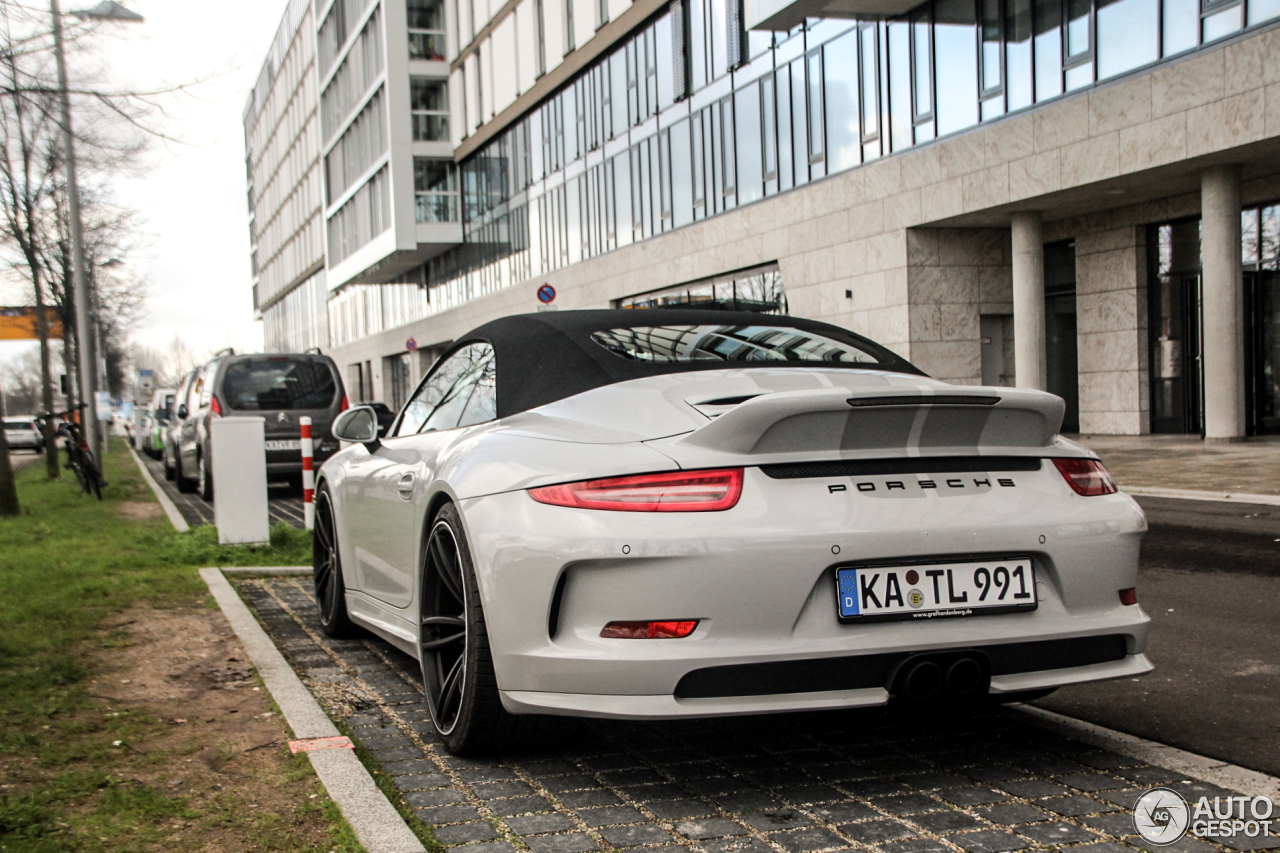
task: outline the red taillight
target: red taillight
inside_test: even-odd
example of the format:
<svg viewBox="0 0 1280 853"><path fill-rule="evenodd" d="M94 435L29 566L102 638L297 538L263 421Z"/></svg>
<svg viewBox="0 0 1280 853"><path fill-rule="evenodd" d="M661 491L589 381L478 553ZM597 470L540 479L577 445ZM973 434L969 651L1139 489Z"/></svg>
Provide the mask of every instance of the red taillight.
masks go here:
<svg viewBox="0 0 1280 853"><path fill-rule="evenodd" d="M1132 606L1137 604L1136 588L1128 588L1126 589L1119 590L1119 597L1122 605L1128 606Z"/></svg>
<svg viewBox="0 0 1280 853"><path fill-rule="evenodd" d="M1117 486L1101 462L1093 459L1077 458L1057 458L1052 460L1055 466L1074 491L1083 496L1095 496L1111 494L1117 492Z"/></svg>
<svg viewBox="0 0 1280 853"><path fill-rule="evenodd" d="M350 408L348 396L345 393L342 398L340 411L345 411Z"/></svg>
<svg viewBox="0 0 1280 853"><path fill-rule="evenodd" d="M743 469L731 469L660 473L585 481L530 489L529 493L536 501L559 506L606 510L649 512L716 511L732 508L741 496Z"/></svg>
<svg viewBox="0 0 1280 853"><path fill-rule="evenodd" d="M222 411L220 403L216 395L211 397L211 411L214 416L222 416Z"/></svg>
<svg viewBox="0 0 1280 853"><path fill-rule="evenodd" d="M646 639L683 638L689 636L698 625L698 620L668 620L664 621L617 621L608 623L602 630L600 636L606 638L631 639Z"/></svg>

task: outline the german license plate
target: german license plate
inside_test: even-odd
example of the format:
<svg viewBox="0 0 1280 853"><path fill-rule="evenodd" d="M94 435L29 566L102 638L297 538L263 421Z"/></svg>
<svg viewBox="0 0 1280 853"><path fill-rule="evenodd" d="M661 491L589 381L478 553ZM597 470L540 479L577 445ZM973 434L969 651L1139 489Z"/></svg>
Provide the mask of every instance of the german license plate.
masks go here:
<svg viewBox="0 0 1280 853"><path fill-rule="evenodd" d="M842 567L836 571L839 621L886 621L949 618L1033 610L1037 607L1034 569L1030 558L1006 558L979 562L943 563L900 566Z"/></svg>
<svg viewBox="0 0 1280 853"><path fill-rule="evenodd" d="M301 451L301 445L300 440L295 439L293 440L265 440L265 449L268 451Z"/></svg>

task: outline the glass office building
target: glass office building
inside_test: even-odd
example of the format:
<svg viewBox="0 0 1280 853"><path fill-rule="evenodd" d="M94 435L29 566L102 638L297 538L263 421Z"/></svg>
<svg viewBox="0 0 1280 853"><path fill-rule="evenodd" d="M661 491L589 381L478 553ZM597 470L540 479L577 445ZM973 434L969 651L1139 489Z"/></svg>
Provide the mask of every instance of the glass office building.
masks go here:
<svg viewBox="0 0 1280 853"><path fill-rule="evenodd" d="M420 56L422 33L391 34L401 15L450 30L448 88L409 69L403 101L368 99L359 116L386 113L387 142L350 124L347 135L394 149L397 112L416 146L451 138L456 162L414 151L407 202L417 223L457 223L459 241L423 252L418 263L372 264L350 276L331 275L397 207L398 184L382 184L373 160L335 171L337 144L327 160L330 200L338 186L363 181L381 207L348 225L341 210L328 212L328 345L361 364L401 358L397 352L369 354L366 341L388 349L398 328L435 347L451 340L456 307L485 299L500 313L535 307L502 293L550 280L594 288L586 307L659 304L644 294L710 292L708 282L733 282L769 269L770 305L852 326L896 348L942 379L1014 382L1010 244L977 262L918 260L917 244L1008 244L1010 215L1035 209L1044 259L1045 387L1068 400L1070 427L1099 432L1205 431L1204 401L1191 382L1166 375L1186 360L1201 310L1201 251L1164 249L1198 217L1199 170L1235 147L1257 149L1233 160L1241 175L1241 303L1248 311L1242 384L1249 432L1275 432L1276 310L1265 228L1280 187L1266 188L1268 131L1205 143L1250 118L1227 101L1269 80L1277 64L1270 34L1280 15L1280 0L933 0L885 20L811 18L785 32L747 30L741 0L681 0L661 6L596 3L587 26L568 0L523 0L485 17L472 0L448 0L444 16L414 0L407 13L361 13L387 29L378 44L405 42ZM1091 305L1104 241L1086 234L1107 221L1124 232L1126 328L1099 328ZM771 203L788 212L788 229L825 231L827 217L841 215L840 236L819 249L859 256L845 271L822 268L796 232L784 244L766 234ZM709 256L726 228L762 249L711 267L679 256L692 239ZM646 246L666 267L642 286L628 282L608 256ZM1088 345L1123 337L1123 367L1111 371ZM969 296L931 282L978 277ZM882 197L869 203L853 187L883 183Z"/></svg>

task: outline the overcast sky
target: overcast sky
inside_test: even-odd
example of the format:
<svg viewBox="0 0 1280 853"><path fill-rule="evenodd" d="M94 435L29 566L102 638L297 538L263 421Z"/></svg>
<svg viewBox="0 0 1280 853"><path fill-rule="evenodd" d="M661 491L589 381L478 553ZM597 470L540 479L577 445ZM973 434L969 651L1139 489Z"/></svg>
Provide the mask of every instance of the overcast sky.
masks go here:
<svg viewBox="0 0 1280 853"><path fill-rule="evenodd" d="M168 101L163 126L185 144L155 144L147 157L153 167L143 179L123 181L118 188L121 201L143 212L144 248L128 261L149 284L146 318L134 337L149 346L165 351L176 335L201 354L225 347L252 351L262 349L261 323L253 320L241 114L247 95L257 76L284 11L285 0L223 0L215 5L184 0L125 0L123 4L145 16L144 24L103 24L108 73L101 87L135 86L143 89L204 79L187 94ZM0 361L13 356L29 345L0 342ZM64 10L96 5L96 0L63 0Z"/></svg>

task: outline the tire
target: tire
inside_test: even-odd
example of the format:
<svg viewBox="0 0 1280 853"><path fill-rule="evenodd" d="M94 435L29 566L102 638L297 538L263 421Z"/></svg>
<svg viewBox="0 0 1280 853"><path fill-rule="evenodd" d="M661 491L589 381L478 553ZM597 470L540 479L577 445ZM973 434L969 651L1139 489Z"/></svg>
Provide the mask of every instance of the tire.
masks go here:
<svg viewBox="0 0 1280 853"><path fill-rule="evenodd" d="M175 484L179 492L184 493L190 493L194 491L196 487L196 482L188 478L184 474L180 450L175 449Z"/></svg>
<svg viewBox="0 0 1280 853"><path fill-rule="evenodd" d="M86 493L94 495L98 500L102 500L101 490L104 483L95 459L91 451L85 450L83 454L83 480L82 485L85 489Z"/></svg>
<svg viewBox="0 0 1280 853"><path fill-rule="evenodd" d="M160 456L163 466L163 470L164 476L167 481L174 481L176 474L175 467L169 463L167 454L162 451Z"/></svg>
<svg viewBox="0 0 1280 853"><path fill-rule="evenodd" d="M210 503L213 499L213 482L211 472L205 460L201 456L197 456L197 481L196 490L202 500Z"/></svg>
<svg viewBox="0 0 1280 853"><path fill-rule="evenodd" d="M424 689L433 724L447 750L455 755L481 755L554 746L569 740L578 723L573 718L510 714L502 707L476 577L458 510L453 504L445 504L430 523L421 553L418 595L420 612L419 649Z"/></svg>
<svg viewBox="0 0 1280 853"><path fill-rule="evenodd" d="M89 494L89 487L85 473L79 459L68 464L68 466L73 472L80 488L83 493Z"/></svg>
<svg viewBox="0 0 1280 853"><path fill-rule="evenodd" d="M322 485L315 498L315 518L312 542L314 547L312 560L314 589L320 616L319 620L322 631L330 638L348 638L359 636L363 631L350 620L345 601L345 589L336 534L336 520L328 487Z"/></svg>
<svg viewBox="0 0 1280 853"><path fill-rule="evenodd" d="M37 444L34 449L36 454L39 455L43 454L45 449L43 445Z"/></svg>

